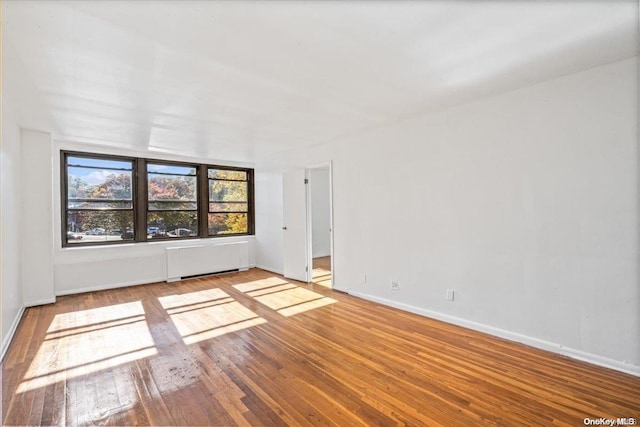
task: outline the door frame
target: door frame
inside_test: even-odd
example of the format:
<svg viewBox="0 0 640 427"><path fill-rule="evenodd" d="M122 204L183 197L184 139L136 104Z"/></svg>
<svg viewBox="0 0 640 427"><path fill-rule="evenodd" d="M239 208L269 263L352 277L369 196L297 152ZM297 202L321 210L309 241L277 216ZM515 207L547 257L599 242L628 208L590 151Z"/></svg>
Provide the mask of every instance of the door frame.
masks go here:
<svg viewBox="0 0 640 427"><path fill-rule="evenodd" d="M334 223L333 200L333 162L331 160L310 165L305 168L305 176L309 183L311 183L311 171L315 169L328 169L329 173L329 215L330 237L331 279L331 288L333 289L335 284L334 241ZM307 237L306 239L307 263L310 267L308 271L307 282L312 282L313 278L313 263L312 228L313 224L312 213L312 185L307 187L306 196L306 209Z"/></svg>
<svg viewBox="0 0 640 427"><path fill-rule="evenodd" d="M308 283L310 278L310 266L308 260L308 233L309 227L308 220L309 200L308 196L309 188L306 169L301 167L287 170L283 172L283 236L283 277Z"/></svg>

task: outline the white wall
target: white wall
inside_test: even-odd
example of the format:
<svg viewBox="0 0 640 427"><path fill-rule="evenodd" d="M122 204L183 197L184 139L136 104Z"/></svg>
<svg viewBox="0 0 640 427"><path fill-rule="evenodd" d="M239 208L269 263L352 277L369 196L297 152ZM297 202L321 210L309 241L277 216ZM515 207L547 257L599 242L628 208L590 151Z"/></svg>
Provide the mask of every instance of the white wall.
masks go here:
<svg viewBox="0 0 640 427"><path fill-rule="evenodd" d="M225 238L186 240L182 241L156 242L114 245L97 247L83 247L59 248L56 252L54 279L56 295L64 295L131 285L136 285L163 281L167 280L166 247L192 246L202 244L215 244L239 241L246 241L249 245L249 256L248 265L242 267L250 268L255 266L254 236L240 236Z"/></svg>
<svg viewBox="0 0 640 427"><path fill-rule="evenodd" d="M1 312L1 337L2 343L1 354L4 355L23 310L23 298L21 285L20 268L21 230L22 225L20 208L21 204L20 130L15 118L13 106L8 93L3 89L2 98L2 144L0 148L0 219L1 223L0 252L1 257L0 270L2 289Z"/></svg>
<svg viewBox="0 0 640 427"><path fill-rule="evenodd" d="M46 304L55 302L54 285L54 245L53 200L54 189L51 177L53 176L53 155L51 134L37 131L22 129L21 134L21 191L22 195L20 236L21 246L21 278L24 306L32 306Z"/></svg>
<svg viewBox="0 0 640 427"><path fill-rule="evenodd" d="M311 191L312 246L312 258L329 256L331 254L330 223L330 172L328 168L323 168L319 169L310 169L309 183Z"/></svg>
<svg viewBox="0 0 640 427"><path fill-rule="evenodd" d="M257 262L277 270L282 268L281 210L281 171L333 160L333 179L335 267L334 287L355 294L499 335L640 374L640 292L638 284L638 61L636 57L440 112L428 114L306 150L295 151L257 164ZM456 290L454 302L445 300L446 289ZM398 280L400 291L390 290L390 280Z"/></svg>

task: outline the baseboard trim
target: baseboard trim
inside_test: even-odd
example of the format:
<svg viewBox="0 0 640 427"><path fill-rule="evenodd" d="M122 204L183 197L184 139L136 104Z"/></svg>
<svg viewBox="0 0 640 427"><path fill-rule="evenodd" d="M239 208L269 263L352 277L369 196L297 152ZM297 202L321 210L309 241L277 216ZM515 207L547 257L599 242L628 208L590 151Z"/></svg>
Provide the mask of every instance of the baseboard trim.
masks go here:
<svg viewBox="0 0 640 427"><path fill-rule="evenodd" d="M356 291L346 290L349 294L360 298L409 312L467 328L512 341L520 343L551 352L607 368L612 369L636 376L640 376L640 366L627 363L563 346L559 344L498 328L475 322L454 316L414 306Z"/></svg>
<svg viewBox="0 0 640 427"><path fill-rule="evenodd" d="M7 352L16 332L19 325L22 319L26 307L22 307L19 311L16 317L13 322L11 327L2 343L0 358L0 362L2 362Z"/></svg>
<svg viewBox="0 0 640 427"><path fill-rule="evenodd" d="M159 278L148 279L136 281L126 282L115 284L102 285L77 289L69 290L56 290L56 296L72 295L77 294L106 290L125 287L131 286L135 286L154 283L165 282L167 277L157 277Z"/></svg>
<svg viewBox="0 0 640 427"><path fill-rule="evenodd" d="M597 355L579 350L566 347L562 347L560 353L561 354L574 359L616 370L632 375L640 377L640 366L638 366L602 356Z"/></svg>
<svg viewBox="0 0 640 427"><path fill-rule="evenodd" d="M56 297L54 296L55 297L38 300L26 302L24 304L25 307L32 307L37 306L50 304L54 304L56 301Z"/></svg>
<svg viewBox="0 0 640 427"><path fill-rule="evenodd" d="M256 265L255 267L260 269L263 270L277 274L282 275L283 275L283 271L281 269L277 269L275 268L262 265Z"/></svg>

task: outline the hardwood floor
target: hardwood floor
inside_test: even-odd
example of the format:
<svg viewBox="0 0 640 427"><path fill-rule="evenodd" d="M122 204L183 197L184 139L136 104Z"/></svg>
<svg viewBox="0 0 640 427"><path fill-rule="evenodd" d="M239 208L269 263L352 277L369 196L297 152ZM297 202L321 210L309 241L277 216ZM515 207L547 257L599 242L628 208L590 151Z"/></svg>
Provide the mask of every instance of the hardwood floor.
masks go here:
<svg viewBox="0 0 640 427"><path fill-rule="evenodd" d="M313 258L312 275L312 282L316 284L331 288L332 286L331 256L327 256L323 257Z"/></svg>
<svg viewBox="0 0 640 427"><path fill-rule="evenodd" d="M445 425L583 425L584 418L640 417L640 378L601 368L348 296L325 287L288 281L277 275L256 269L249 272L60 297L57 304L28 309L2 366L2 404L4 425L263 425Z"/></svg>

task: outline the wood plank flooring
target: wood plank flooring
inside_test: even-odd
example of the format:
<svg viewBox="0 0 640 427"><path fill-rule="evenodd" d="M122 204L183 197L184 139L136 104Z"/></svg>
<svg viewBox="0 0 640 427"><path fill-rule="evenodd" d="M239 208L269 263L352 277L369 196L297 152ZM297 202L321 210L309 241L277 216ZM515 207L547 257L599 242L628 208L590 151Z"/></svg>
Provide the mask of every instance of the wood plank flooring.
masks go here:
<svg viewBox="0 0 640 427"><path fill-rule="evenodd" d="M28 309L2 366L3 425L202 425L239 426L322 425L355 426L387 425L454 426L501 425L583 425L584 418L640 417L640 379L358 299L323 287L288 281L275 274L256 269L247 272L167 284L154 284L57 298L57 304Z"/></svg>

